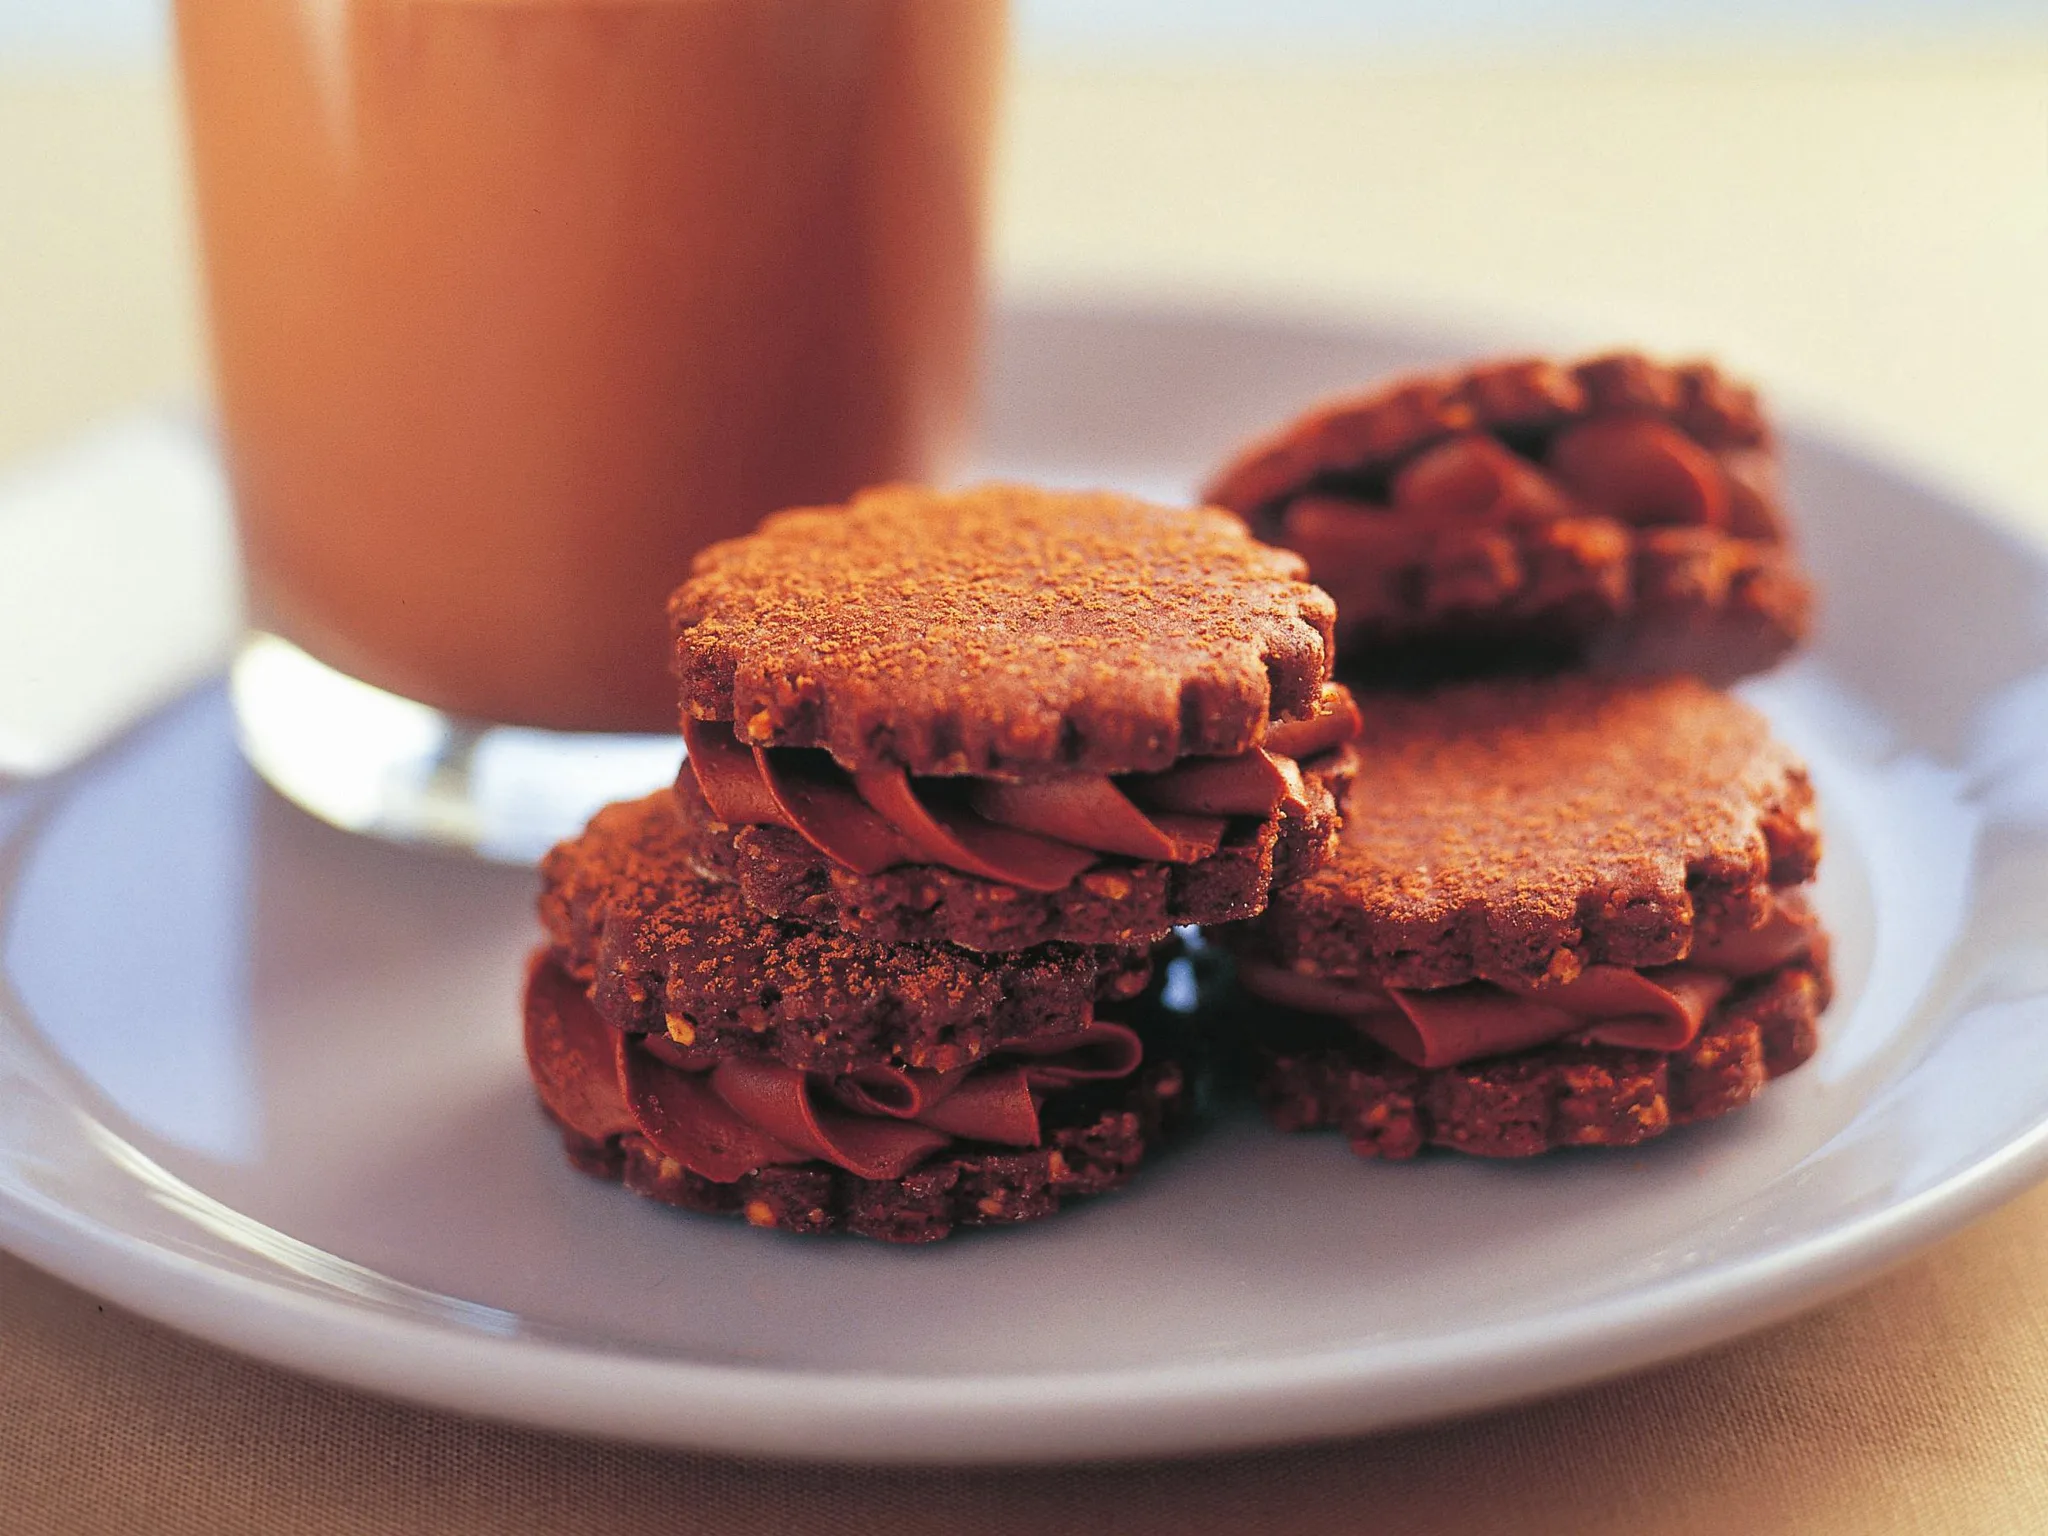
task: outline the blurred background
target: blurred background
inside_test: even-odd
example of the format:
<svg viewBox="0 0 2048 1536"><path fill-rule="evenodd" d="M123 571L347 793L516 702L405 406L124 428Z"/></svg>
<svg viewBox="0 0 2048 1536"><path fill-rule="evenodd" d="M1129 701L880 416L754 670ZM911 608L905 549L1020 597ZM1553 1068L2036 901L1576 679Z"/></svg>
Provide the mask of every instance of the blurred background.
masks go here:
<svg viewBox="0 0 2048 1536"><path fill-rule="evenodd" d="M2041 0L1735 0L1710 7L1667 0L1446 0L1428 7L1378 0L1020 0L1015 73L996 211L996 270L1010 291L1091 290L1397 319L1445 319L1483 336L1708 349L1767 378L1781 398L1914 459L2048 530L2048 290L2048 5ZM158 0L4 0L0 19L0 466L126 406L202 394L203 368L163 6Z"/></svg>

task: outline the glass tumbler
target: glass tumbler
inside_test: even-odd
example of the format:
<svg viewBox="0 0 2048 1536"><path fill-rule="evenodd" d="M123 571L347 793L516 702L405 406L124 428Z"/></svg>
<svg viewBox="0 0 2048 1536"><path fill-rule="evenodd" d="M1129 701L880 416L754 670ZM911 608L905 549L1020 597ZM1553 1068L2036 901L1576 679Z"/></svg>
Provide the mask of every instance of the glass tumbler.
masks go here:
<svg viewBox="0 0 2048 1536"><path fill-rule="evenodd" d="M355 829L527 859L606 799L647 790L673 772L680 751L664 604L698 549L783 506L833 502L874 481L943 478L963 444L973 400L985 183L1004 36L1003 0L176 0L177 33L224 444L254 627L234 666L231 687L245 754L279 790L320 816Z"/></svg>

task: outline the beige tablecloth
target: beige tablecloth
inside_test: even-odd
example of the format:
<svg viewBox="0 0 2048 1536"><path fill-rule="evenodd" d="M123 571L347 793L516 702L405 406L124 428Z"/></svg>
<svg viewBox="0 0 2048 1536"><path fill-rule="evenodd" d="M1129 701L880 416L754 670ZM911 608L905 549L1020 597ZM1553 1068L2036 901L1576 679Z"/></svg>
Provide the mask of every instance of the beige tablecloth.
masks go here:
<svg viewBox="0 0 2048 1536"><path fill-rule="evenodd" d="M1370 313L1441 308L1541 322L1587 338L1709 348L1768 377L1778 390L2048 526L2048 49L1989 57L1726 60L1622 67L1107 73L1034 68L1020 81L999 208L1001 265L1016 285L1238 295ZM2014 1204L1844 1303L1686 1363L1523 1409L1360 1442L1178 1464L992 1473L799 1469L610 1447L456 1420L308 1382L176 1336L0 1258L0 1530L175 1533L473 1531L934 1531L2032 1531L2048 1521L2048 1190ZM114 407L197 389L199 353L166 88L152 76L0 81L0 458L48 441Z"/></svg>

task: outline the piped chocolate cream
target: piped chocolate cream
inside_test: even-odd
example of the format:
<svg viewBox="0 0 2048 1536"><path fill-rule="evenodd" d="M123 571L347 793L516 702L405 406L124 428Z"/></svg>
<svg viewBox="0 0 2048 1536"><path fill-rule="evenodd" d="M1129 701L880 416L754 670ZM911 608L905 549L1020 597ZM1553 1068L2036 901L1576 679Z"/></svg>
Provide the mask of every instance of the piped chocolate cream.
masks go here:
<svg viewBox="0 0 2048 1536"><path fill-rule="evenodd" d="M1715 1007L1737 983L1772 972L1812 954L1820 929L1801 892L1777 894L1764 923L1749 929L1703 936L1680 963L1637 970L1609 964L1587 965L1573 980L1555 985L1477 980L1445 988L1417 989L1314 977L1252 960L1240 960L1237 974L1244 989L1256 997L1305 1012L1339 1017L1413 1066L1432 1070L1561 1040L1670 1053L1690 1047Z"/></svg>
<svg viewBox="0 0 2048 1536"><path fill-rule="evenodd" d="M1429 448L1391 474L1378 498L1355 491L1311 491L1297 496L1276 514L1280 540L1301 551L1346 611L1375 612L1389 601L1380 589L1394 573L1438 561L1429 598L1438 609L1474 607L1501 601L1523 582L1522 603L1543 601L1542 575L1520 572L1507 546L1489 543L1489 531L1559 525L1585 556L1604 560L1601 597L1618 604L1626 595L1627 551L1621 535L1599 515L1639 528L1692 527L1775 541L1780 525L1771 461L1757 449L1732 449L1716 456L1661 419L1643 414L1614 414L1578 422L1557 435L1534 462L1481 433L1461 433ZM1463 562L1439 556L1462 540L1466 545Z"/></svg>
<svg viewBox="0 0 2048 1536"><path fill-rule="evenodd" d="M1270 724L1262 744L1230 757L1185 757L1162 772L1119 775L1072 773L1017 779L968 776L912 776L895 766L843 769L824 749L747 745L727 721L684 719L688 774L720 822L787 827L846 869L866 876L905 864L931 864L1032 891L1058 891L1107 857L1190 865L1218 853L1235 818L1265 820L1291 804L1306 814L1307 795L1298 763L1337 749L1358 733L1362 719L1348 691L1331 684L1307 718Z"/></svg>
<svg viewBox="0 0 2048 1536"><path fill-rule="evenodd" d="M542 955L529 969L526 1004L526 1048L533 1078L546 1108L568 1129L597 1143L635 1132L666 1159L713 1183L729 1183L763 1168L823 1161L868 1180L896 1179L958 1141L1033 1148L1041 1142L1040 1112L1046 1097L1082 1083L1126 1080L1139 1069L1144 1050L1137 1034L1122 1024L1090 1019L1069 1032L1010 1043L972 1065L946 1073L877 1064L838 1074L809 1072L769 1060L729 1057L708 1069L692 1069L666 1039L629 1034L607 1025L578 984L553 960Z"/></svg>

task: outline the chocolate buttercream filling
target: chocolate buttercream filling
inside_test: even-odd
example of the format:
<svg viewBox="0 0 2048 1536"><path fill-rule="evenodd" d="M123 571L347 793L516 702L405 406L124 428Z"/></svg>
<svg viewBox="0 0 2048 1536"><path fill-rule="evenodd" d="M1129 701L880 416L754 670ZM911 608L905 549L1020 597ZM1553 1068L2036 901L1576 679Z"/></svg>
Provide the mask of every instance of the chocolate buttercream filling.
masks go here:
<svg viewBox="0 0 2048 1536"><path fill-rule="evenodd" d="M1279 515L1285 541L1305 555L1326 586L1329 574L1361 562L1378 569L1415 560L1455 528L1511 527L1597 513L1637 526L1678 525L1723 529L1747 538L1775 536L1768 457L1749 450L1710 451L1656 415L1623 412L1598 415L1569 425L1544 444L1539 459L1524 457L1485 432L1460 433L1417 454L1396 471L1377 495L1337 487L1305 490L1286 501Z"/></svg>
<svg viewBox="0 0 2048 1536"><path fill-rule="evenodd" d="M820 749L749 747L734 736L729 722L684 720L688 773L716 817L726 823L788 827L845 868L867 876L900 864L927 863L1038 892L1058 891L1105 856L1193 864L1218 852L1234 817L1268 818L1290 802L1305 809L1307 796L1296 761L1349 741L1361 728L1357 707L1345 690L1332 685L1310 718L1270 725L1265 745L1231 757L1183 759L1165 772L1116 776L1081 774L1025 781L910 776L898 767L875 767L848 773Z"/></svg>
<svg viewBox="0 0 2048 1536"><path fill-rule="evenodd" d="M1238 976L1248 993L1287 1007L1340 1017L1415 1067L1432 1069L1514 1052L1561 1039L1669 1053L1690 1047L1715 1005L1739 981L1777 969L1809 953L1818 924L1799 895L1780 895L1766 921L1751 930L1702 938L1683 962L1640 970L1600 964L1588 966L1569 984L1541 985L1476 981L1439 989L1384 988L1369 982L1307 976L1272 965L1240 960Z"/></svg>
<svg viewBox="0 0 2048 1536"><path fill-rule="evenodd" d="M543 959L529 975L525 1041L533 1080L544 1103L569 1128L595 1141L637 1131L665 1158L712 1182L729 1183L762 1167L824 1161L866 1179L895 1179L958 1140L1024 1147L1041 1144L1040 1110L1044 1096L1084 1082L1126 1079L1142 1064L1139 1036L1124 1025L1096 1020L1068 1032L1008 1044L973 1066L946 1073L882 1064L839 1075L808 1072L770 1061L728 1057L707 1071L679 1066L668 1041L613 1030L561 967Z"/></svg>

